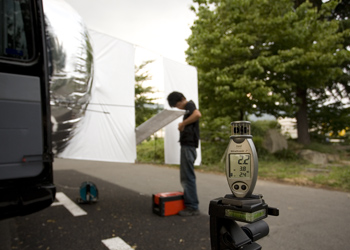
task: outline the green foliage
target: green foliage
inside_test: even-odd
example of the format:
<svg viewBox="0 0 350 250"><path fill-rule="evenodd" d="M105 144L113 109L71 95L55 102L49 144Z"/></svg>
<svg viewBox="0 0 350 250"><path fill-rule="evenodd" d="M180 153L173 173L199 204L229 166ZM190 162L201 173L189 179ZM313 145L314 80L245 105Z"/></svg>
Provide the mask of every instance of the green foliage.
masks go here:
<svg viewBox="0 0 350 250"><path fill-rule="evenodd" d="M164 139L162 138L156 138L152 139L146 140L137 145L137 162L148 163L154 163L163 164L164 162Z"/></svg>
<svg viewBox="0 0 350 250"><path fill-rule="evenodd" d="M258 156L261 159L267 159L271 158L271 156L267 150L263 147L263 143L264 137L262 136L257 135L256 137L254 134L253 139L254 145L255 145Z"/></svg>
<svg viewBox="0 0 350 250"><path fill-rule="evenodd" d="M257 151L259 158L263 159L267 159L271 158L271 156L268 152L263 146L263 143L264 137L266 133L269 129L277 128L278 124L276 120L260 120L252 122L251 123L251 128L252 132L251 133L253 136L253 141Z"/></svg>
<svg viewBox="0 0 350 250"><path fill-rule="evenodd" d="M341 20L330 17L338 1L331 1L318 10L308 2L303 3L295 8L292 0L237 0L233 1L217 0L195 0L199 8L192 8L196 13L197 19L191 28L192 34L187 40L190 48L186 51L188 63L197 67L199 78L199 93L200 105L204 120L203 133L209 128L212 132L215 125L220 129L227 124L217 124L229 120L243 120L247 114L256 114L267 113L277 116L297 117L299 136L299 140L303 143L308 144L308 130L319 126L322 115L317 116L309 115L317 112L322 113L321 107L329 99L329 95L335 88L337 92L350 93L347 73L343 69L350 57L350 53L344 45L344 40L349 39L349 28L340 29ZM344 119L338 120L333 123L343 123ZM309 127L308 120L308 115L312 120ZM337 84L342 77L343 84Z"/></svg>
<svg viewBox="0 0 350 250"><path fill-rule="evenodd" d="M146 61L139 66L135 66L135 117L136 127L140 125L149 119L153 116L159 111L159 107L154 103L155 98L150 98L148 94L153 93L153 87L143 87L144 82L151 79L151 77L148 73L148 71L143 71L148 64L153 62L151 61Z"/></svg>
<svg viewBox="0 0 350 250"><path fill-rule="evenodd" d="M209 119L210 117L206 116L202 116L201 121L200 119L201 132L200 136L202 141L208 141L212 142L219 141L226 142L228 139L230 135L231 131L231 127L230 125L233 120L230 119L232 118L227 116L223 117L219 117L221 116L215 118ZM202 108L201 111L202 113Z"/></svg>
<svg viewBox="0 0 350 250"><path fill-rule="evenodd" d="M261 137L265 136L266 132L271 129L275 129L278 128L279 125L277 121L275 120L259 120L257 121L251 122L251 127L253 138L256 136L260 136Z"/></svg>
<svg viewBox="0 0 350 250"><path fill-rule="evenodd" d="M278 151L274 153L274 157L279 160L291 161L292 160L298 160L300 157L292 150L287 149L283 149L283 150Z"/></svg>
<svg viewBox="0 0 350 250"><path fill-rule="evenodd" d="M350 107L344 107L341 103L341 101L336 101L326 106L322 106L318 107L316 112L310 113L309 117L313 126L315 129L313 132L315 138L318 134L323 139L329 134L331 133L332 137L336 138L339 137L339 133L344 130L346 131L350 131L350 127L348 126L350 118Z"/></svg>
<svg viewBox="0 0 350 250"><path fill-rule="evenodd" d="M212 165L219 164L221 160L224 155L229 142L228 138L224 143L223 141L209 142L201 141L202 155L202 164L205 165Z"/></svg>

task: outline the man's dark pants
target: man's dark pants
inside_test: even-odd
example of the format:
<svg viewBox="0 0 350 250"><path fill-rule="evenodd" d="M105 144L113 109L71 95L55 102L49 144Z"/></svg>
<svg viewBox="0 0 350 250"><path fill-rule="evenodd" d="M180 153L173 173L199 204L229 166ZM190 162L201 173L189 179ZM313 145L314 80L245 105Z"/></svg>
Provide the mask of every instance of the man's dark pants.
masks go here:
<svg viewBox="0 0 350 250"><path fill-rule="evenodd" d="M186 207L190 207L197 210L199 202L198 201L197 191L196 184L196 178L194 168L194 163L196 159L197 155L196 148L191 146L181 146L181 150L180 173L180 178L181 184L184 190L184 199L185 205Z"/></svg>

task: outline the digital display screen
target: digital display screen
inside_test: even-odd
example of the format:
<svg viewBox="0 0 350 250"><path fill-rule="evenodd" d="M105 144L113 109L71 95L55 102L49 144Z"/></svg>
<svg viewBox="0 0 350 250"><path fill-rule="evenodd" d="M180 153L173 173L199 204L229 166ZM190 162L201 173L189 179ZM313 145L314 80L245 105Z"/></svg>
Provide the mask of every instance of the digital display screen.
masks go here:
<svg viewBox="0 0 350 250"><path fill-rule="evenodd" d="M250 178L251 176L251 155L249 154L230 154L229 157L229 178L235 179L246 178Z"/></svg>

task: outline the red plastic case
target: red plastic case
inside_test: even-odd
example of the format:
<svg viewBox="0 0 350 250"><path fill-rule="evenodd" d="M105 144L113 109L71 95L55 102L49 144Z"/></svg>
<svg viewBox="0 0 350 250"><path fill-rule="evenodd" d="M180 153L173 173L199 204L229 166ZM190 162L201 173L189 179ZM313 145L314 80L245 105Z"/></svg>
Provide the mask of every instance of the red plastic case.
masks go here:
<svg viewBox="0 0 350 250"><path fill-rule="evenodd" d="M152 199L153 206L152 207L153 212L161 216L168 216L178 214L178 212L184 209L185 209L183 194L183 192L165 192L163 193L153 194Z"/></svg>

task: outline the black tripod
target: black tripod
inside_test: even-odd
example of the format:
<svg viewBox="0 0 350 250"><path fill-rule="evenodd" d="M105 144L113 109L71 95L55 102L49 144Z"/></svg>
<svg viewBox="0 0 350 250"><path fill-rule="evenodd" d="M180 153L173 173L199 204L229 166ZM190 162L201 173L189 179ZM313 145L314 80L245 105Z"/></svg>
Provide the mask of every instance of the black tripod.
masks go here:
<svg viewBox="0 0 350 250"><path fill-rule="evenodd" d="M255 242L269 234L269 225L263 220L268 215L279 216L279 209L268 207L261 195L253 195L249 198L238 198L231 195L227 195L223 198L218 198L210 201L209 209L210 221L210 226L211 246L212 250L229 250L233 249L252 250L260 250L261 246ZM250 223L240 228L236 221L246 222Z"/></svg>

